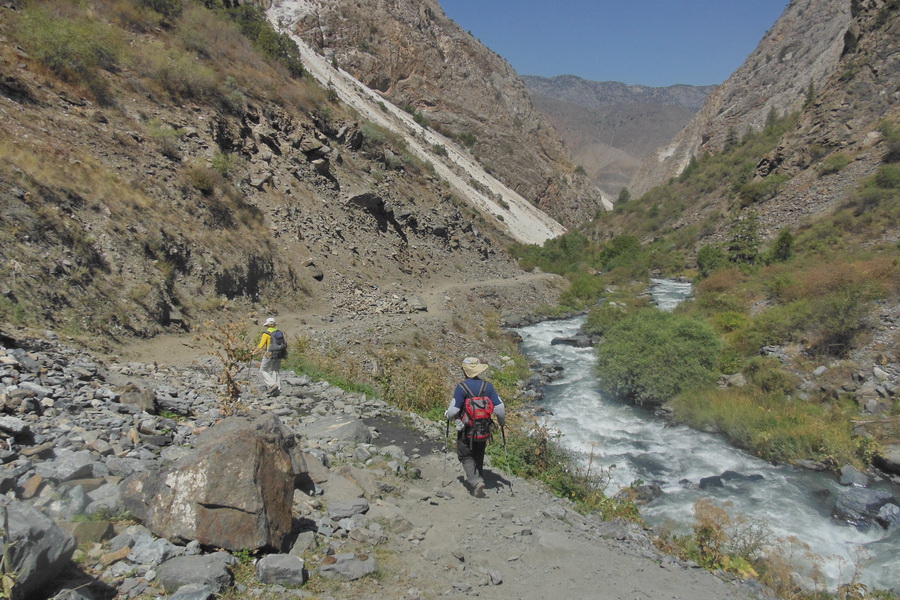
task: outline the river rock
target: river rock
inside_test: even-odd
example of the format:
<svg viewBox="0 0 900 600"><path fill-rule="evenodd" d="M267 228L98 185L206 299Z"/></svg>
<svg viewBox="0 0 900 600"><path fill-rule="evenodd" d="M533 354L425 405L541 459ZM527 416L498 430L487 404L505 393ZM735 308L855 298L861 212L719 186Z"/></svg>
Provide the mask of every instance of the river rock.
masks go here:
<svg viewBox="0 0 900 600"><path fill-rule="evenodd" d="M293 438L274 415L269 414L257 419L231 417L205 432L195 452L162 471L154 471L129 477L123 484L123 499L126 507L158 536L186 543L195 539L206 545L234 550L268 548L280 549L284 537L290 532L292 520L291 512L295 475L290 454Z"/></svg>
<svg viewBox="0 0 900 600"><path fill-rule="evenodd" d="M586 348L592 346L592 340L590 336L584 335L575 335L577 336L563 337L556 337L551 340L551 345L564 345L582 348Z"/></svg>
<svg viewBox="0 0 900 600"><path fill-rule="evenodd" d="M900 475L900 445L886 445L879 455L875 459L875 465L879 468L888 473L895 475Z"/></svg>
<svg viewBox="0 0 900 600"><path fill-rule="evenodd" d="M882 507L893 500L892 493L882 490L852 487L842 491L838 496L831 517L858 527L865 527L872 524Z"/></svg>
<svg viewBox="0 0 900 600"><path fill-rule="evenodd" d="M841 468L840 483L842 485L854 487L867 487L870 479L863 473L851 465L846 465Z"/></svg>

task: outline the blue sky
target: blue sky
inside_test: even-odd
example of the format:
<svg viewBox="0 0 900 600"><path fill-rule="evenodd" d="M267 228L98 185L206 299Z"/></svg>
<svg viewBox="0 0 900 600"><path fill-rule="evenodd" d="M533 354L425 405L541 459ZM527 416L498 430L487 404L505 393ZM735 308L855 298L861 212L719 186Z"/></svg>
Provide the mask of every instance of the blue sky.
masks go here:
<svg viewBox="0 0 900 600"><path fill-rule="evenodd" d="M507 60L520 75L552 76L570 74L594 81L615 81L653 86L666 86L679 83L702 85L721 83L740 66L788 5L787 0L438 0L446 14L464 29Z"/></svg>

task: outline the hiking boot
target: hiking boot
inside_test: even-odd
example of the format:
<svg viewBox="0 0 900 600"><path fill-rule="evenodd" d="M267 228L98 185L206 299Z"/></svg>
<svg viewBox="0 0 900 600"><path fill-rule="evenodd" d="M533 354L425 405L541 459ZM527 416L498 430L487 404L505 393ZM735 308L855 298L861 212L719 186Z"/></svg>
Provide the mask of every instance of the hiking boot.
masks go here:
<svg viewBox="0 0 900 600"><path fill-rule="evenodd" d="M482 498L486 497L485 491L485 486L484 482L478 482L475 486L473 491L473 495L478 498Z"/></svg>

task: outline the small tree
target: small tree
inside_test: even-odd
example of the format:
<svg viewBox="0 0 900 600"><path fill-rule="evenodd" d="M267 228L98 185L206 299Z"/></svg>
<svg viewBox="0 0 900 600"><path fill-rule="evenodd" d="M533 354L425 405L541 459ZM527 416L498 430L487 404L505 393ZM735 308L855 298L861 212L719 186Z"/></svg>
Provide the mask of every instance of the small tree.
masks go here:
<svg viewBox="0 0 900 600"><path fill-rule="evenodd" d="M631 193L627 187L623 187L619 192L615 205L623 205L631 200Z"/></svg>
<svg viewBox="0 0 900 600"><path fill-rule="evenodd" d="M766 258L766 263L768 264L787 261L792 256L794 238L790 230L784 229L779 234L769 252Z"/></svg>
<svg viewBox="0 0 900 600"><path fill-rule="evenodd" d="M698 252L697 257L697 261L698 269L702 278L706 278L714 271L726 265L728 261L725 253L718 244L703 245Z"/></svg>
<svg viewBox="0 0 900 600"><path fill-rule="evenodd" d="M758 214L754 211L749 211L741 218L736 218L733 222L731 228L731 238L727 248L727 253L729 261L741 266L754 266L759 260L759 221Z"/></svg>

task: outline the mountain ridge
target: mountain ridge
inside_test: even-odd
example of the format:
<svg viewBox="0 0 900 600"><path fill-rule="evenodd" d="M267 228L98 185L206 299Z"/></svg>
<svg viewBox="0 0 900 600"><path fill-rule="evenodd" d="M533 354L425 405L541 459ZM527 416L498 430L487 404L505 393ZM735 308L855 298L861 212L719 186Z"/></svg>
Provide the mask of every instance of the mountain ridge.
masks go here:
<svg viewBox="0 0 900 600"><path fill-rule="evenodd" d="M700 86L677 85L660 88L614 82L593 82L570 74L551 78L528 76L522 77L536 108L542 112L562 137L576 162L597 186L611 196L630 186L634 175L645 157L673 139L692 118L714 86Z"/></svg>

